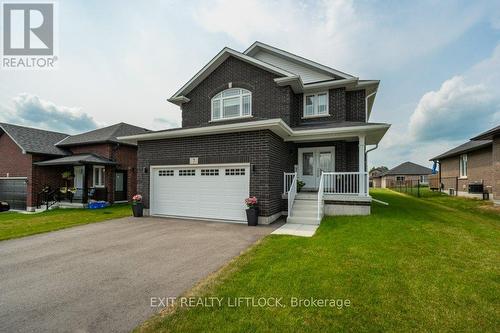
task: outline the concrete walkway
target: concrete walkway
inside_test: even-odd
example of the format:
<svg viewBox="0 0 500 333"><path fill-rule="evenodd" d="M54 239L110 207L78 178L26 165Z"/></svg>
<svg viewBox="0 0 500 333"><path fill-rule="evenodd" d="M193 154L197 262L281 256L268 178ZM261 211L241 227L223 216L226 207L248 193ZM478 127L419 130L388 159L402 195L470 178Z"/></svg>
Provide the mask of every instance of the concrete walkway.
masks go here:
<svg viewBox="0 0 500 333"><path fill-rule="evenodd" d="M250 227L243 224L237 224L154 218L125 218L106 222L92 224L34 236L0 242L0 332L128 332L159 310L150 306L151 297L175 297L191 287L199 280L218 269L228 261L259 239L273 231L278 225Z"/></svg>
<svg viewBox="0 0 500 333"><path fill-rule="evenodd" d="M303 224L287 223L285 224L279 228L273 231L272 234L287 235L299 236L306 237L312 237L315 233L319 225Z"/></svg>

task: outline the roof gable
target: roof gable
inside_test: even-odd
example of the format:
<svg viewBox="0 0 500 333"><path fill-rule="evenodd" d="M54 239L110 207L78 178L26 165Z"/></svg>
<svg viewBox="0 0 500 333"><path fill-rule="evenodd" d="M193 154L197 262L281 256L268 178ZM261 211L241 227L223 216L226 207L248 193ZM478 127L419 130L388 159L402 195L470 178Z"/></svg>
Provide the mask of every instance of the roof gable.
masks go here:
<svg viewBox="0 0 500 333"><path fill-rule="evenodd" d="M283 68L295 74L300 75L300 74L293 71L297 71L302 72L306 75L301 79L306 83L336 79L347 79L354 78L354 76L348 74L332 68L291 53L261 42L256 41L243 53L245 54L270 63L278 67L283 66ZM313 72L317 76L318 80L312 81L314 78Z"/></svg>
<svg viewBox="0 0 500 333"><path fill-rule="evenodd" d="M72 146L85 144L104 143L108 142L115 143L126 143L116 138L123 136L131 135L142 134L150 132L149 130L139 127L124 123L120 123L87 132L71 136L69 136L57 143L58 147Z"/></svg>
<svg viewBox="0 0 500 333"><path fill-rule="evenodd" d="M453 157L461 154L480 149L491 145L493 141L489 140L473 140L468 142L467 142L449 150L444 153L432 158L431 161L440 160L444 159L445 158Z"/></svg>
<svg viewBox="0 0 500 333"><path fill-rule="evenodd" d="M228 58L231 56L283 77L295 77L294 74L277 67L241 53L232 49L226 47L219 52L214 58L199 71L183 86L170 98L167 100L175 104L190 101L184 97L186 95L213 72L218 67Z"/></svg>
<svg viewBox="0 0 500 333"><path fill-rule="evenodd" d="M0 129L4 132L20 147L23 152L37 154L64 156L70 154L65 150L54 145L68 136L68 134L38 129L5 123L0 123Z"/></svg>
<svg viewBox="0 0 500 333"><path fill-rule="evenodd" d="M407 161L391 169L383 174L384 176L389 175L425 175L430 174L432 173L432 169L422 166L412 162Z"/></svg>

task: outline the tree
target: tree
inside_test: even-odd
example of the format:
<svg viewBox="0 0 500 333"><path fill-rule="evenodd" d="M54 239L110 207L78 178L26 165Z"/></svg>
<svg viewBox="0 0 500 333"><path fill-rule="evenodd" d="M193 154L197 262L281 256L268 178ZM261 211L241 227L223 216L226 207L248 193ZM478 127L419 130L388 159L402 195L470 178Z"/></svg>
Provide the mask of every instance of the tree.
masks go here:
<svg viewBox="0 0 500 333"><path fill-rule="evenodd" d="M382 172L388 171L389 170L388 167L384 166L379 166L381 167L372 167L370 170L370 172L374 170L378 170Z"/></svg>

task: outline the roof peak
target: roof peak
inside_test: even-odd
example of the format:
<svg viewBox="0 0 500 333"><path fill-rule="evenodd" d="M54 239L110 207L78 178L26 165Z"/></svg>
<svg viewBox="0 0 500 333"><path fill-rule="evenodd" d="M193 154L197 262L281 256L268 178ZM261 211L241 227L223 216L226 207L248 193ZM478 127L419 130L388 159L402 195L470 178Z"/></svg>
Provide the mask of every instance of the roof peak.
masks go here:
<svg viewBox="0 0 500 333"><path fill-rule="evenodd" d="M69 134L62 132L50 130L43 129L30 126L21 125L17 124L8 123L4 122L0 122L0 127L5 126L3 125L9 126L13 126L15 127L28 129L38 131L47 132L52 133L65 135L69 136Z"/></svg>

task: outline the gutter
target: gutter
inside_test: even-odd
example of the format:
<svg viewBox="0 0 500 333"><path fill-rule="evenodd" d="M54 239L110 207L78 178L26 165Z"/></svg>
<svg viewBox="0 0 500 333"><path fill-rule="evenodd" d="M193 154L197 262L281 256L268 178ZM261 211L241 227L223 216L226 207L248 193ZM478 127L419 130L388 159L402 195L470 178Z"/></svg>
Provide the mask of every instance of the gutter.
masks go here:
<svg viewBox="0 0 500 333"><path fill-rule="evenodd" d="M287 125L282 119L269 119L267 120L262 120L239 123L226 124L206 127L190 128L164 131L152 133L119 137L116 139L132 142L154 140L181 137L186 137L202 135L207 135L240 132L245 132L254 130L267 129L272 131L278 135L286 141L290 141L310 139L311 136L326 136L330 137L337 136L341 137L346 135L356 136L360 133L365 133L375 131L385 131L391 126L387 124L383 124L363 126L355 126L332 128L313 129L303 130L294 130Z"/></svg>

